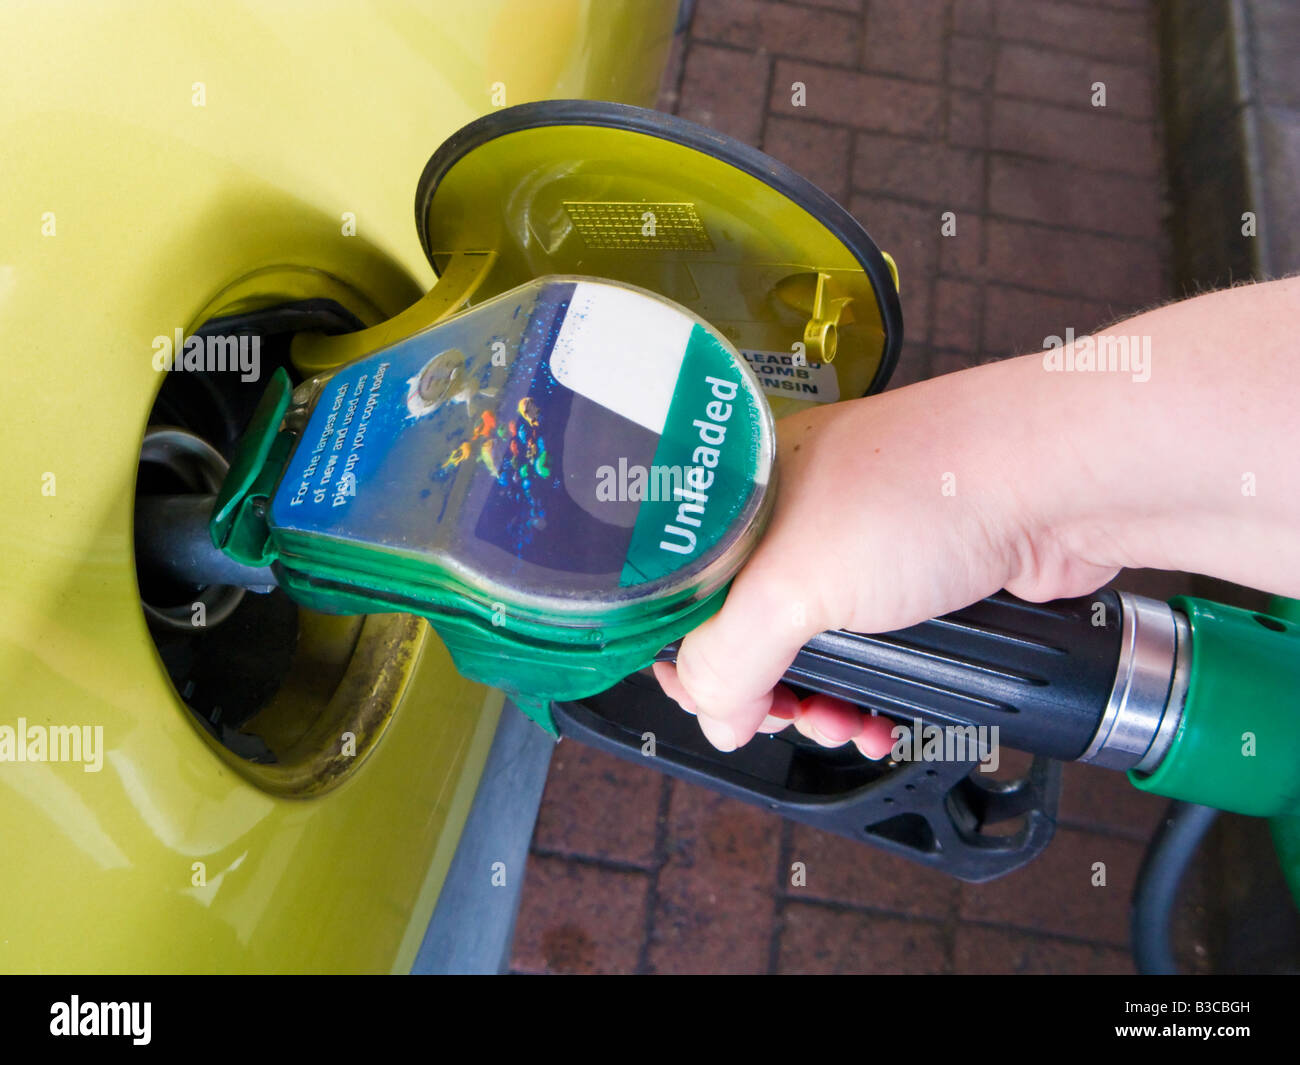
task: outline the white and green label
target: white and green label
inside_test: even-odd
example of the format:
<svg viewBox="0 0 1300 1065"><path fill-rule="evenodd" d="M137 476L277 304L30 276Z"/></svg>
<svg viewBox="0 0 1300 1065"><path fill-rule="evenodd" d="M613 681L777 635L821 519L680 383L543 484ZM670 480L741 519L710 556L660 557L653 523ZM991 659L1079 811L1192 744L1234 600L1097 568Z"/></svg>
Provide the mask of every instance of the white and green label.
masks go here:
<svg viewBox="0 0 1300 1065"><path fill-rule="evenodd" d="M620 583L624 586L653 580L685 567L737 531L737 521L756 488L766 483L767 469L763 462L762 403L731 354L709 331L696 324L691 333L653 461L657 470L681 471L679 476L667 478L668 492L653 492L641 502Z"/></svg>

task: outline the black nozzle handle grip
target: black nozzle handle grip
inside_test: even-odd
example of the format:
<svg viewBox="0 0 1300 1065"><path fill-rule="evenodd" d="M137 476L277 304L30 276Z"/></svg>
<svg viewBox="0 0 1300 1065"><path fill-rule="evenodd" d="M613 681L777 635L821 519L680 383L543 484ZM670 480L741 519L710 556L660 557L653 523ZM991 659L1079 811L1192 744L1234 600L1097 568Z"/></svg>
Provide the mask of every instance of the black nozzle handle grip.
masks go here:
<svg viewBox="0 0 1300 1065"><path fill-rule="evenodd" d="M1083 755L1096 735L1115 684L1122 643L1122 607L1118 593L1106 589L1085 597L1034 604L1002 592L958 611L903 630L875 635L832 630L812 638L798 654L783 679L806 690L832 695L910 723L912 719L943 726L998 726L997 741L1008 747L1069 761Z"/></svg>

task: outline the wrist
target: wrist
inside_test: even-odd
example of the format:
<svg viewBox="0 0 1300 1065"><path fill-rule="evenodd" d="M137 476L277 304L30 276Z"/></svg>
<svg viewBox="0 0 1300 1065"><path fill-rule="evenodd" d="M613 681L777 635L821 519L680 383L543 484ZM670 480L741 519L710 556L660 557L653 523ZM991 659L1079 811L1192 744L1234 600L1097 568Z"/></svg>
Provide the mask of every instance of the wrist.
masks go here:
<svg viewBox="0 0 1300 1065"><path fill-rule="evenodd" d="M1023 598L1039 601L1085 594L1108 582L1121 567L1151 564L1138 559L1133 550L1135 527L1150 520L1135 507L1124 466L1128 435L1119 426L1105 424L1107 404L1094 388L1084 386L1075 375L1053 373L1044 363L1044 352L997 362L978 369L984 375L978 389L987 412L982 432L997 442L990 459L1000 481L992 503L1003 552L1008 556L1006 589Z"/></svg>

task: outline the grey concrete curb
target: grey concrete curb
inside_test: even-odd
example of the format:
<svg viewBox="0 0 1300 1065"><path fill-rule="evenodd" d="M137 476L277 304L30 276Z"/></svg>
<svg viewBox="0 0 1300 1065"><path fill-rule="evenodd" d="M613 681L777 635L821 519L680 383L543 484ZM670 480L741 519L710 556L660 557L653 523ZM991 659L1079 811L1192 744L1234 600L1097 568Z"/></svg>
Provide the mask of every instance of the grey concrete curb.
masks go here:
<svg viewBox="0 0 1300 1065"><path fill-rule="evenodd" d="M1300 270L1300 48L1300 9L1286 0L1161 0L1159 7L1162 63L1161 102L1166 131L1176 281L1184 291L1193 292L1251 278L1277 277ZM1255 215L1255 236L1242 234L1246 211Z"/></svg>

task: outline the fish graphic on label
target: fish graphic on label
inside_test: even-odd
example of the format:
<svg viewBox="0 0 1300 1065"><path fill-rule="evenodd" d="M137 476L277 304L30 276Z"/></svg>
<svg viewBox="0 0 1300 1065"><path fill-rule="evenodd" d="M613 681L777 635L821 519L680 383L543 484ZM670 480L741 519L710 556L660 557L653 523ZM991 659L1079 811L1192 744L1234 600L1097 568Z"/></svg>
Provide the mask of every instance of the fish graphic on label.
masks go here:
<svg viewBox="0 0 1300 1065"><path fill-rule="evenodd" d="M433 357L422 368L420 372L407 379L406 407L411 418L421 418L448 404L463 403L472 421L474 406L480 401L490 407L499 390L495 387L481 385L467 369L465 355L459 349L450 348Z"/></svg>

